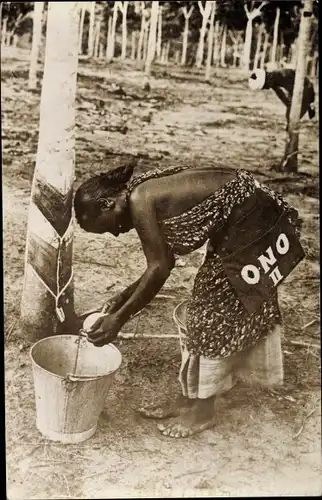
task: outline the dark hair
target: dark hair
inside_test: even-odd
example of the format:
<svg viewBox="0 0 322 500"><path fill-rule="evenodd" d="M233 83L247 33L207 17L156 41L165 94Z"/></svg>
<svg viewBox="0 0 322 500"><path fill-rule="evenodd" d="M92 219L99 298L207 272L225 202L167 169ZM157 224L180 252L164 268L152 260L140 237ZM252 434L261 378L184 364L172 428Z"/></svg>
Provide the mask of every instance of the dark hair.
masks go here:
<svg viewBox="0 0 322 500"><path fill-rule="evenodd" d="M133 173L134 165L132 164L119 167L108 172L93 176L93 177L82 183L76 191L74 201L74 205L76 218L79 224L81 215L85 213L90 213L93 217L101 211L101 200L106 198L115 196L121 192L125 188Z"/></svg>

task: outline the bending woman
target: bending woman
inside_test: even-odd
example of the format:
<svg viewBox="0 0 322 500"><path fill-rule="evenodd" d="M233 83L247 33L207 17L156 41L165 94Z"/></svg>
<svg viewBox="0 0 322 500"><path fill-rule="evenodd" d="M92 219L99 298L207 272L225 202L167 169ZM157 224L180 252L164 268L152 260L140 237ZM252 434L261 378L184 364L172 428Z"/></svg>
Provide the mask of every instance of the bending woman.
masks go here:
<svg viewBox="0 0 322 500"><path fill-rule="evenodd" d="M279 195L258 183L250 173L242 170L203 168L185 168L177 167L153 171L132 178L133 167L127 166L94 177L83 183L76 192L74 203L77 221L85 231L96 233L109 232L116 236L134 228L138 233L147 262L146 269L141 277L112 300L105 318L93 326L88 338L95 346L102 346L114 340L124 324L154 298L168 278L175 264L175 255L185 255L208 243L203 263L197 273L191 297L187 307L187 334L182 352L182 364L179 377L183 394L170 405L142 408L141 413L147 417L172 418L166 423L160 423L158 427L163 434L173 437L186 437L214 425L214 404L216 394L233 386L236 374L244 373L251 381L267 384L282 384L283 372L279 327L281 320L277 298L277 287L304 256L298 240L299 220L296 213Z"/></svg>

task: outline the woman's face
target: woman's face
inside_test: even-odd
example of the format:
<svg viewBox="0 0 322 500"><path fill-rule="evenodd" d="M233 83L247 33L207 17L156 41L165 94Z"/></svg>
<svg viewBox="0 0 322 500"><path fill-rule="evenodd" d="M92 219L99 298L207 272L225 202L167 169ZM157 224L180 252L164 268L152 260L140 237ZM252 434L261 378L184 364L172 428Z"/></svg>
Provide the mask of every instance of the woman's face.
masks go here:
<svg viewBox="0 0 322 500"><path fill-rule="evenodd" d="M85 231L100 234L107 232L117 236L121 233L127 232L129 229L126 219L124 218L124 214L118 210L102 208L94 214L89 211L84 211L79 218L79 224Z"/></svg>

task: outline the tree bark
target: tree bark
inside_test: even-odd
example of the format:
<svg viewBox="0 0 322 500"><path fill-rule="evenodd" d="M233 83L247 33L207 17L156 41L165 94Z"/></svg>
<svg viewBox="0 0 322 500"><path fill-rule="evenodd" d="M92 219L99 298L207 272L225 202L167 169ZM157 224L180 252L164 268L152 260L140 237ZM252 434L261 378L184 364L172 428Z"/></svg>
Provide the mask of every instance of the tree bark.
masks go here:
<svg viewBox="0 0 322 500"><path fill-rule="evenodd" d="M181 64L184 65L186 64L187 51L188 45L189 25L189 20L191 16L194 9L194 6L192 5L189 10L189 12L186 6L182 7L182 11L184 15L185 20L185 24L183 33L182 52L181 60Z"/></svg>
<svg viewBox="0 0 322 500"><path fill-rule="evenodd" d="M216 68L218 66L220 49L219 41L220 37L220 25L218 19L215 23L213 38L213 63Z"/></svg>
<svg viewBox="0 0 322 500"><path fill-rule="evenodd" d="M95 16L95 10L96 2L91 0L90 5L90 13L89 22L88 43L88 56L92 58L94 51L94 36Z"/></svg>
<svg viewBox="0 0 322 500"><path fill-rule="evenodd" d="M3 6L3 2L0 2L0 46L2 43L2 20Z"/></svg>
<svg viewBox="0 0 322 500"><path fill-rule="evenodd" d="M35 90L37 87L37 68L40 48L42 27L42 21L44 5L44 2L34 2L33 28L32 43L30 63L29 69L28 88L31 90Z"/></svg>
<svg viewBox="0 0 322 500"><path fill-rule="evenodd" d="M106 47L105 56L107 60L109 56L110 46L109 48L111 35L112 27L112 18L110 15L108 18L108 27L106 39Z"/></svg>
<svg viewBox="0 0 322 500"><path fill-rule="evenodd" d="M221 45L220 56L220 63L223 68L227 67L225 60L226 52L226 47L227 31L227 27L228 26L224 25L222 35Z"/></svg>
<svg viewBox="0 0 322 500"><path fill-rule="evenodd" d="M33 341L62 332L72 332L75 326L72 261L73 226L72 211L73 183L75 172L75 104L78 55L79 13L79 2L65 2L63 8L59 2L48 2L48 13L47 38L40 110L40 124L36 164L32 186L28 223L25 263L25 272L21 306L21 315L24 331Z"/></svg>
<svg viewBox="0 0 322 500"><path fill-rule="evenodd" d="M111 24L111 28L109 31L107 50L107 54L106 56L107 62L111 62L114 56L115 50L115 45L116 25L119 6L119 2L115 1L117 2L114 2L113 13Z"/></svg>
<svg viewBox="0 0 322 500"><path fill-rule="evenodd" d="M210 80L211 68L211 64L213 53L213 49L214 27L214 22L216 10L216 2L213 2L211 6L210 20L210 24L208 32L208 39L207 56L206 65L205 76L205 80L208 81Z"/></svg>
<svg viewBox="0 0 322 500"><path fill-rule="evenodd" d="M271 61L270 61L272 69L276 69L277 64L276 63L276 57L278 38L278 34L280 15L280 9L281 8L277 7L274 25L273 40L271 54Z"/></svg>
<svg viewBox="0 0 322 500"><path fill-rule="evenodd" d="M6 17L3 18L3 23L1 31L1 44L6 45L7 31L7 24L8 18ZM2 8L2 4L1 2L1 6Z"/></svg>
<svg viewBox="0 0 322 500"><path fill-rule="evenodd" d="M94 33L94 40L93 55L96 60L99 56L99 48L100 32L101 24L100 20L97 20Z"/></svg>
<svg viewBox="0 0 322 500"><path fill-rule="evenodd" d="M291 58L290 63L291 67L295 68L296 66L296 62L298 54L298 40L297 38L293 44L292 43L291 50Z"/></svg>
<svg viewBox="0 0 322 500"><path fill-rule="evenodd" d="M80 23L79 26L79 47L78 52L81 56L82 52L82 46L83 34L85 15L86 9L84 5L81 5Z"/></svg>
<svg viewBox="0 0 322 500"><path fill-rule="evenodd" d="M264 38L263 50L262 51L260 63L260 68L263 69L264 69L266 58L269 42L269 35L266 31L265 33Z"/></svg>
<svg viewBox="0 0 322 500"><path fill-rule="evenodd" d="M135 60L136 46L136 32L134 31L132 31L131 36L131 60Z"/></svg>
<svg viewBox="0 0 322 500"><path fill-rule="evenodd" d="M127 38L127 13L129 1L119 2L120 9L122 13L122 45L121 56L121 60L125 60L126 58Z"/></svg>
<svg viewBox="0 0 322 500"><path fill-rule="evenodd" d="M144 35L147 28L148 22L148 18L147 20L148 13L146 9L145 8L145 3L141 1L141 25L138 43L137 56L137 60L140 61L142 60L142 53L144 42Z"/></svg>
<svg viewBox="0 0 322 500"><path fill-rule="evenodd" d="M162 38L162 13L163 9L161 5L159 7L158 19L157 32L156 52L156 56L158 59L159 60L161 56Z"/></svg>
<svg viewBox="0 0 322 500"><path fill-rule="evenodd" d="M304 6L302 10L301 17L298 40L298 52L295 77L290 114L288 132L288 137L286 143L284 157L281 166L281 171L292 172L297 172L298 168L298 151L299 141L300 119L303 98L304 82L306 75L306 61L309 49L310 34L313 12L313 0L304 0Z"/></svg>
<svg viewBox="0 0 322 500"><path fill-rule="evenodd" d="M147 52L145 66L145 72L148 76L151 71L151 66L155 56L156 44L156 37L158 17L159 4L159 0L154 0L152 3L151 10L150 27L149 32L149 36Z"/></svg>
<svg viewBox="0 0 322 500"><path fill-rule="evenodd" d="M262 22L259 26L257 36L257 41L255 55L254 57L253 70L255 70L258 68L258 64L259 60L260 52L262 44L262 36L264 29L264 25Z"/></svg>
<svg viewBox="0 0 322 500"><path fill-rule="evenodd" d="M204 7L203 6L201 1L198 1L198 5L200 12L202 15L202 25L200 29L200 33L197 51L196 56L196 61L195 65L198 70L202 66L204 55L204 43L206 32L207 25L211 11L212 6L213 2L212 0L207 0Z"/></svg>
<svg viewBox="0 0 322 500"><path fill-rule="evenodd" d="M148 46L149 28L149 21L146 22L143 40L143 61L146 61L147 57Z"/></svg>
<svg viewBox="0 0 322 500"><path fill-rule="evenodd" d="M252 43L252 34L253 28L252 24L254 19L261 15L261 11L263 7L268 3L265 1L260 4L261 5L250 12L247 7L247 3L244 4L244 8L247 16L247 21L244 46L242 62L244 69L249 70L250 66L251 51Z"/></svg>

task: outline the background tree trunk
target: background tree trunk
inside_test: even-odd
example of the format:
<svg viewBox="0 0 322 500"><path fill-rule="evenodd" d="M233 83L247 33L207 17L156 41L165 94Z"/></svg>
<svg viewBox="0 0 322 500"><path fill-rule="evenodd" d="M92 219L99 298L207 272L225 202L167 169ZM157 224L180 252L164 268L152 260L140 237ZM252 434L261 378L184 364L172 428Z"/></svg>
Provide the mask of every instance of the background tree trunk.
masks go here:
<svg viewBox="0 0 322 500"><path fill-rule="evenodd" d="M157 25L158 20L159 2L158 0L153 0L151 7L151 13L150 24L148 44L146 59L145 66L145 72L148 76L150 74L151 68L152 63L155 56L156 45Z"/></svg>
<svg viewBox="0 0 322 500"><path fill-rule="evenodd" d="M245 36L244 47L242 61L243 68L246 70L249 70L250 66L251 51L252 43L252 36L253 28L252 24L254 19L261 15L261 11L264 6L269 2L263 1L259 6L252 11L248 11L247 3L244 4L244 9L246 13L247 17L247 22Z"/></svg>
<svg viewBox="0 0 322 500"><path fill-rule="evenodd" d="M7 35L7 24L8 18L6 17L3 18L3 23L1 31L1 44L6 45ZM2 7L2 2L1 5Z"/></svg>
<svg viewBox="0 0 322 500"><path fill-rule="evenodd" d="M162 36L162 11L163 9L161 5L159 7L158 19L157 32L156 52L156 55L159 60L161 56Z"/></svg>
<svg viewBox="0 0 322 500"><path fill-rule="evenodd" d="M269 34L266 32L265 31L264 40L263 48L260 61L260 68L263 69L264 69L266 58L268 48L269 44Z"/></svg>
<svg viewBox="0 0 322 500"><path fill-rule="evenodd" d="M91 0L90 5L90 13L89 22L88 43L88 56L92 58L94 51L94 37L95 17L95 10L96 2Z"/></svg>
<svg viewBox="0 0 322 500"><path fill-rule="evenodd" d="M183 34L181 64L184 65L186 64L187 49L188 45L189 25L189 20L191 16L194 9L194 6L192 5L189 10L189 12L186 6L182 7L182 11L184 15L185 20L185 24Z"/></svg>
<svg viewBox="0 0 322 500"><path fill-rule="evenodd" d="M242 63L244 68L248 70L250 65L250 58L252 39L252 18L248 18L246 27L245 38L243 54Z"/></svg>
<svg viewBox="0 0 322 500"><path fill-rule="evenodd" d="M131 60L133 61L135 60L136 46L136 32L134 31L132 31L131 36Z"/></svg>
<svg viewBox="0 0 322 500"><path fill-rule="evenodd" d="M122 13L122 43L121 60L125 60L126 58L127 38L127 13L129 1L119 2L120 9Z"/></svg>
<svg viewBox="0 0 322 500"><path fill-rule="evenodd" d="M81 5L80 23L79 26L79 47L78 52L81 56L82 52L82 46L83 34L84 24L85 14L86 10L84 5Z"/></svg>
<svg viewBox="0 0 322 500"><path fill-rule="evenodd" d="M141 25L139 37L137 53L137 59L139 62L142 58L142 53L144 42L144 35L147 28L148 21L147 16L148 14L145 8L145 3L141 1Z"/></svg>
<svg viewBox="0 0 322 500"><path fill-rule="evenodd" d="M306 75L306 61L309 50L310 34L312 20L313 0L304 0L304 6L302 10L301 17L298 40L298 53L295 78L290 113L288 132L288 137L286 142L284 158L281 165L281 170L289 172L297 172L298 168L298 151L299 141L300 117L303 97L304 83Z"/></svg>
<svg viewBox="0 0 322 500"><path fill-rule="evenodd" d="M3 6L3 2L1 2L0 5L0 46L2 42L2 18Z"/></svg>
<svg viewBox="0 0 322 500"><path fill-rule="evenodd" d="M227 67L225 60L226 52L226 47L227 31L227 27L225 24L223 28L221 43L220 58L220 64L223 68Z"/></svg>
<svg viewBox="0 0 322 500"><path fill-rule="evenodd" d="M256 51L255 52L253 67L254 70L258 68L258 65L259 59L262 43L262 37L264 29L264 25L265 24L261 23L258 28L257 37Z"/></svg>
<svg viewBox="0 0 322 500"><path fill-rule="evenodd" d="M278 6L276 10L276 15L274 25L273 40L272 44L271 57L270 64L271 62L271 69L276 69L277 64L276 63L277 58L276 57L278 38L279 21L280 17L280 9Z"/></svg>
<svg viewBox="0 0 322 500"><path fill-rule="evenodd" d="M203 64L204 50L204 42L208 20L211 12L212 4L213 3L211 0L207 0L205 6L206 7L203 7L202 2L198 0L198 5L200 12L202 16L202 25L200 29L200 33L197 51L196 56L196 64L195 64L198 69L201 68L202 62Z"/></svg>
<svg viewBox="0 0 322 500"><path fill-rule="evenodd" d="M213 53L213 49L214 29L214 22L216 10L216 2L213 2L211 6L210 20L209 22L208 39L207 58L206 62L205 79L207 81L209 81L211 72L211 65Z"/></svg>
<svg viewBox="0 0 322 500"><path fill-rule="evenodd" d="M116 25L119 6L119 2L114 2L113 13L112 19L109 31L108 38L107 53L106 58L108 63L109 62L113 59L115 51L115 45Z"/></svg>
<svg viewBox="0 0 322 500"><path fill-rule="evenodd" d="M148 46L149 28L150 21L147 21L145 25L145 29L143 39L143 60L146 61L147 57Z"/></svg>
<svg viewBox="0 0 322 500"><path fill-rule="evenodd" d="M216 68L218 66L220 49L220 40L219 42L220 36L220 25L218 19L215 23L213 38L214 38L213 43L213 63Z"/></svg>
<svg viewBox="0 0 322 500"><path fill-rule="evenodd" d="M34 2L33 28L32 43L29 71L28 88L31 90L35 90L37 87L37 70L38 60L40 48L42 27L42 21L44 5L44 2Z"/></svg>
<svg viewBox="0 0 322 500"><path fill-rule="evenodd" d="M40 108L40 123L37 156L30 201L25 262L25 272L21 306L21 315L24 331L34 340L53 335L62 331L72 331L75 326L73 291L72 256L73 228L72 211L73 183L75 172L75 104L78 56L79 12L79 2L48 2L48 13L47 38L43 81Z"/></svg>
<svg viewBox="0 0 322 500"><path fill-rule="evenodd" d="M112 27L112 16L109 16L108 19L108 27L106 41L106 51L105 56L107 60L109 56L110 47L109 46L111 42L110 42Z"/></svg>

